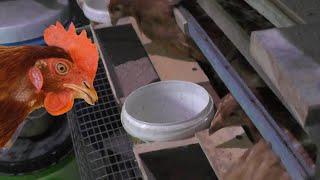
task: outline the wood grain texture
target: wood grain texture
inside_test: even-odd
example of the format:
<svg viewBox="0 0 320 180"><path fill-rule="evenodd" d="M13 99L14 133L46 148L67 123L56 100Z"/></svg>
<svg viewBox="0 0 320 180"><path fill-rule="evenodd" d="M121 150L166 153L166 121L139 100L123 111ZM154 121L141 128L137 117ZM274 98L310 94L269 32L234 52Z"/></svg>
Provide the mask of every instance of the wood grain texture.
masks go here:
<svg viewBox="0 0 320 180"><path fill-rule="evenodd" d="M230 127L219 130L209 137L208 130L206 130L196 133L196 136L211 165L219 179L222 179L223 176L235 162L237 162L239 158L243 155L248 148L253 147L250 141L246 135L242 127Z"/></svg>
<svg viewBox="0 0 320 180"><path fill-rule="evenodd" d="M251 55L250 52L250 35L246 33L242 27L234 20L232 16L225 11L217 1L218 0L198 0L199 5L201 6L208 15L221 29L230 40L237 48L250 64L256 71L268 86L272 89L276 89L273 84L269 78L256 61ZM274 94L279 94L279 92L275 91Z"/></svg>
<svg viewBox="0 0 320 180"><path fill-rule="evenodd" d="M187 34L187 22L183 15L181 13L179 9L175 8L174 8L173 12L174 12L175 19L177 23L177 24L181 31L185 34Z"/></svg>
<svg viewBox="0 0 320 180"><path fill-rule="evenodd" d="M149 56L154 67L157 73L162 81L167 80L179 80L193 82L195 83L208 82L209 80L197 62L189 62L158 55L149 55Z"/></svg>
<svg viewBox="0 0 320 180"><path fill-rule="evenodd" d="M251 39L251 52L258 63L274 85L274 90L279 92L278 96L303 127L307 125L316 122L320 114L320 57L320 52L318 46L320 43L320 24L315 24L313 25L300 25L288 28L273 29L269 30L254 32Z"/></svg>
<svg viewBox="0 0 320 180"><path fill-rule="evenodd" d="M290 17L295 20L300 24L307 24L311 23L320 22L320 1L318 0L270 0L280 8Z"/></svg>
<svg viewBox="0 0 320 180"><path fill-rule="evenodd" d="M156 142L140 144L134 146L134 152L138 154L142 154L143 153L157 151L165 149L169 149L176 148L182 146L191 145L189 144L194 144L198 143L198 140L194 137L186 139L174 141Z"/></svg>
<svg viewBox="0 0 320 180"><path fill-rule="evenodd" d="M118 21L118 25L131 24L136 32L141 42L145 47L148 55L161 81L162 80L181 80L188 81L196 83L200 83L209 82L209 80L197 62L193 61L186 61L182 57L178 57L174 58L166 53L159 53L162 51L158 44L155 44L148 38L145 35L139 28L135 19L131 17L126 17L128 18L123 18ZM187 26L186 22L184 22L184 18L177 9L174 10L176 17L179 26ZM161 54L163 55L156 55Z"/></svg>
<svg viewBox="0 0 320 180"><path fill-rule="evenodd" d="M282 12L280 8L275 5L274 3L270 2L270 0L245 0L247 3L255 9L267 19L274 25L277 27L288 27L296 24L297 23L293 20L283 12Z"/></svg>

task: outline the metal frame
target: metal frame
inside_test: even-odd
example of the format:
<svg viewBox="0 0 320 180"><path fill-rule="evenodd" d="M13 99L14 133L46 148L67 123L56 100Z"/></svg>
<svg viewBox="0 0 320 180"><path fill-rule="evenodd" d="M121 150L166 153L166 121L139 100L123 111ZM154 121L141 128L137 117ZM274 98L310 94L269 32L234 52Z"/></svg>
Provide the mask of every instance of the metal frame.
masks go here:
<svg viewBox="0 0 320 180"><path fill-rule="evenodd" d="M71 132L73 143L80 174L82 180L95 180L141 179L141 173L136 162L132 148L133 145L128 135L122 126L120 119L120 108L115 99L103 65L102 60L99 60L99 64L94 84L96 90L99 96L98 102L93 106L89 106L82 100L75 101L74 108L67 115Z"/></svg>
<svg viewBox="0 0 320 180"><path fill-rule="evenodd" d="M287 137L256 97L222 54L206 33L190 13L184 8L180 7L179 9L187 21L187 33L194 41L208 60L215 71L222 80L246 113L253 122L264 138L271 143L273 151L279 156L287 171L292 178L297 180L304 179L310 179L314 174L314 170L309 168L304 161L299 153L295 152L293 146Z"/></svg>

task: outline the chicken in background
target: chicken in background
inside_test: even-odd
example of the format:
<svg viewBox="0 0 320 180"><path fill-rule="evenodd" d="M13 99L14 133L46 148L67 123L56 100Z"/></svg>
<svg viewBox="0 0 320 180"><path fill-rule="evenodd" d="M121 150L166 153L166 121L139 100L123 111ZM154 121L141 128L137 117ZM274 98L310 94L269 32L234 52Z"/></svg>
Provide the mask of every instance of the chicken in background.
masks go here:
<svg viewBox="0 0 320 180"><path fill-rule="evenodd" d="M56 116L64 114L72 108L75 98L83 99L89 104L93 105L98 99L97 94L93 86L93 82L96 74L99 55L96 47L87 36L86 32L82 31L80 35L76 35L75 25L71 24L67 32L61 24L57 22L55 26L51 26L46 29L44 33L44 40L48 46L22 46L10 47L0 46L0 148L4 150L11 147L22 128L25 120L29 113L44 106L50 115Z"/></svg>
<svg viewBox="0 0 320 180"><path fill-rule="evenodd" d="M241 108L237 101L234 98L231 93L229 93L223 98L222 98L220 103L218 106L216 113L209 129L209 135L211 135L215 132L225 127L236 126L246 126L248 129L249 136L252 140L254 142L258 142L261 138L261 136L259 132L255 127L249 118Z"/></svg>
<svg viewBox="0 0 320 180"><path fill-rule="evenodd" d="M148 0L110 0L109 4L108 9L110 13L112 24L115 25L118 21L121 18L130 16L135 18L139 27L140 31L144 33L159 49L165 50L167 55L173 55L176 57L188 57L194 59L198 61L204 61L205 59L201 52L197 48L193 41L183 33L177 25L173 11L174 6L180 2L180 0L158 0L154 1ZM151 54L154 52L150 52Z"/></svg>
<svg viewBox="0 0 320 180"><path fill-rule="evenodd" d="M223 178L225 180L289 180L291 179L282 164L280 160L273 152L270 145L262 139L256 144L251 148L247 150L244 154L225 174Z"/></svg>
<svg viewBox="0 0 320 180"><path fill-rule="evenodd" d="M246 127L250 138L255 142L259 141L261 137L260 133L255 127L249 118L238 103L234 98L230 92L222 98L220 104L218 105L216 113L209 129L209 133L210 135L222 128L230 126L242 126ZM228 57L228 60L234 69L244 81L247 85L257 97L261 98L260 95L259 89L266 87L265 83L263 81L254 71L243 59L232 57L238 55L236 51L231 57Z"/></svg>
<svg viewBox="0 0 320 180"><path fill-rule="evenodd" d="M209 129L209 135L214 135L215 132L225 127L236 126L241 126L245 129L248 134L248 137L255 143L259 142L263 138L251 120L242 109L241 107L230 93L223 98L218 106L216 113ZM317 151L316 147L313 142L311 142L307 135L299 130L291 124L295 121L288 119L287 115L281 111L277 112L278 106L274 106L271 102L267 102L266 105L273 108L272 112L275 112L276 119L280 128L284 129L284 134L288 139L291 143L294 149L300 154L310 167L314 167ZM266 92L260 89L258 90L253 90L254 94L260 99L262 99L261 94L266 94Z"/></svg>

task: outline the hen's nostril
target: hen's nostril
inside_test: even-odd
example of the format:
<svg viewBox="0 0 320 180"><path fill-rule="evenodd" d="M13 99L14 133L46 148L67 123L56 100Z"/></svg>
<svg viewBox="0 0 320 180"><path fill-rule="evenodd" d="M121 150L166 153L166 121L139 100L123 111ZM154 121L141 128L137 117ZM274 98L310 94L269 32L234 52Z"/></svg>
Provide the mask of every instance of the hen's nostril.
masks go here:
<svg viewBox="0 0 320 180"><path fill-rule="evenodd" d="M84 86L89 89L90 89L90 88L89 84L85 81L83 81Z"/></svg>

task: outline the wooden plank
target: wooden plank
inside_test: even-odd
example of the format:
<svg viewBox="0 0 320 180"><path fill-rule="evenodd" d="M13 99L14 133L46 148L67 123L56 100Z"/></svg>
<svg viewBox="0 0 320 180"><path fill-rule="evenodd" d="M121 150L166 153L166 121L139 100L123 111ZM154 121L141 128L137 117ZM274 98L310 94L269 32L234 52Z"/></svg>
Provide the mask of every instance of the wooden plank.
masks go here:
<svg viewBox="0 0 320 180"><path fill-rule="evenodd" d="M185 34L186 34L187 30L187 22L183 15L181 13L179 9L175 8L174 9L173 13L174 12L175 19L181 31Z"/></svg>
<svg viewBox="0 0 320 180"><path fill-rule="evenodd" d="M209 137L208 130L206 130L196 133L196 136L211 165L219 179L223 179L223 176L227 171L245 152L248 148L252 147L252 144L246 135L242 127L228 127L220 130Z"/></svg>
<svg viewBox="0 0 320 180"><path fill-rule="evenodd" d="M149 55L150 58L157 73L162 81L167 80L178 80L194 82L195 83L208 82L209 80L197 62L192 62L184 61L163 56L155 55Z"/></svg>
<svg viewBox="0 0 320 180"><path fill-rule="evenodd" d="M312 140L317 146L318 150L318 154L320 154L320 135L319 137L320 126L319 119L320 115L319 106L320 100L319 91L320 63L319 52L317 46L320 42L320 24L314 24L312 25L301 25L289 28L274 29L262 32L255 32L252 36L252 53L265 67L274 83L281 93L283 101L287 107L306 131L309 133ZM320 177L320 158L318 157L315 177L316 179Z"/></svg>
<svg viewBox="0 0 320 180"><path fill-rule="evenodd" d="M269 78L256 61L251 55L249 50L250 48L250 37L242 28L232 17L231 15L226 12L216 0L198 0L199 5L200 5L211 19L216 23L230 40L237 48L240 52L246 59L256 71L264 81L271 89L275 90L274 93L280 96L280 94L276 89Z"/></svg>
<svg viewBox="0 0 320 180"><path fill-rule="evenodd" d="M251 52L254 57L265 73L266 73L276 89L280 93L279 97L303 127L304 127L308 124L318 123L318 119L320 114L320 57L320 52L318 46L320 43L320 24L315 24L313 25L300 25L288 28L274 29L254 32L252 35L251 44Z"/></svg>
<svg viewBox="0 0 320 180"><path fill-rule="evenodd" d="M274 3L270 2L270 0L245 0L247 3L255 9L267 19L274 25L277 27L288 27L296 24L296 22L289 17L278 8Z"/></svg>
<svg viewBox="0 0 320 180"><path fill-rule="evenodd" d="M184 8L180 8L182 13L186 18L188 22L188 30L190 37L194 40L206 57L218 75L223 81L243 109L247 114L264 138L272 144L272 149L279 157L290 175L299 179L304 179L309 177L314 173L307 167L304 164L297 156L298 154L288 139L281 131L280 127L276 124L274 120L266 110L261 103L248 88L231 66L229 62L225 59L220 51L209 38L206 33L188 11Z"/></svg>
<svg viewBox="0 0 320 180"><path fill-rule="evenodd" d="M227 13L219 3L215 0L198 0L198 4L202 7L207 14L221 29L225 34L233 43L246 58L251 61L251 56L249 52L249 36L233 18L230 14Z"/></svg>
<svg viewBox="0 0 320 180"><path fill-rule="evenodd" d="M295 20L300 24L308 24L313 23L320 22L320 1L318 0L269 0L271 1L279 7L290 17Z"/></svg>
<svg viewBox="0 0 320 180"><path fill-rule="evenodd" d="M250 37L238 23L233 19L231 15L227 13L219 3L215 0L198 0L199 5L202 7L207 14L221 29L230 40L253 67L259 72L261 69L252 57L249 51ZM262 78L267 76L261 74Z"/></svg>
<svg viewBox="0 0 320 180"><path fill-rule="evenodd" d="M132 24L132 25L136 32L140 40L145 47L148 55L156 71L159 76L160 80L179 80L188 81L196 83L202 83L209 82L209 80L197 62L193 61L187 61L177 58L173 58L166 54L160 55L153 54L162 50L156 45L158 44L153 44L152 41L141 32L137 24L135 19L131 17L126 18L119 19L118 25L128 24ZM179 10L175 9L175 14L177 22L182 29L187 27L186 21L179 11ZM151 54L149 50L154 52ZM123 101L124 99L120 100Z"/></svg>
<svg viewBox="0 0 320 180"><path fill-rule="evenodd" d="M184 146L198 143L198 140L194 137L186 139L183 140L171 141L158 142L146 143L134 145L134 152L136 152L138 154L155 151L159 151L159 150L176 148L182 146Z"/></svg>

